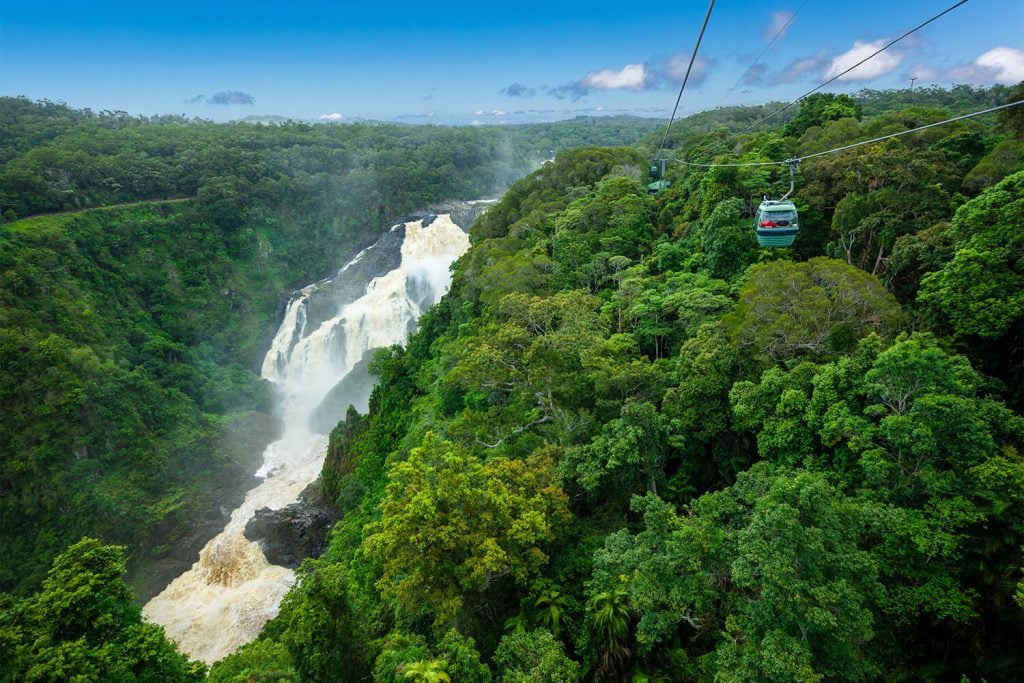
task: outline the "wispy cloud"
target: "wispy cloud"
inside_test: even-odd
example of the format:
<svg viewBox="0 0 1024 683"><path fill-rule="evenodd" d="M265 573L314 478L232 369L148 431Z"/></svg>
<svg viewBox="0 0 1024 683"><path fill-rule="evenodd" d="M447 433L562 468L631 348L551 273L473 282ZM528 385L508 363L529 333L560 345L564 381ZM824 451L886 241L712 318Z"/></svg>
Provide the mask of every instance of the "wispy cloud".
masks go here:
<svg viewBox="0 0 1024 683"><path fill-rule="evenodd" d="M766 41L771 40L778 34L778 39L785 38L788 33L788 25L796 15L792 12L788 11L777 11L771 13L769 22L763 31L762 36Z"/></svg>
<svg viewBox="0 0 1024 683"><path fill-rule="evenodd" d="M547 88L545 93L558 99L571 99L575 101L590 94L594 91L606 91L623 90L636 92L646 90L654 86L656 78L654 71L645 64L628 64L620 69L606 69L590 72L576 82L554 87Z"/></svg>
<svg viewBox="0 0 1024 683"><path fill-rule="evenodd" d="M525 98L534 96L536 91L534 88L515 82L500 90L499 92L509 97Z"/></svg>
<svg viewBox="0 0 1024 683"><path fill-rule="evenodd" d="M430 111L423 113L413 113L401 114L394 117L396 119L428 119L436 117L436 111Z"/></svg>
<svg viewBox="0 0 1024 683"><path fill-rule="evenodd" d="M255 103L255 98L250 94L240 91L223 91L215 94L209 97L207 101L211 104L222 105L251 105Z"/></svg>
<svg viewBox="0 0 1024 683"><path fill-rule="evenodd" d="M768 74L768 68L762 64L756 64L748 68L743 77L742 83L746 85L756 86L764 83Z"/></svg>
<svg viewBox="0 0 1024 683"><path fill-rule="evenodd" d="M906 56L905 52L887 50L873 57L866 62L840 77L839 81L867 81L876 79L893 71L900 65ZM849 69L859 62L869 57L888 43L887 39L880 39L872 42L856 41L851 49L833 58L823 74L823 78L830 79Z"/></svg>
<svg viewBox="0 0 1024 683"><path fill-rule="evenodd" d="M339 122L345 119L341 113L335 112L334 113L324 114L318 117L320 121L331 122Z"/></svg>
<svg viewBox="0 0 1024 683"><path fill-rule="evenodd" d="M801 57L794 60L777 72L773 74L764 76L764 79L773 84L787 84L801 79L810 74L819 72L825 66L826 60L824 51L820 51L819 53L813 56Z"/></svg>
<svg viewBox="0 0 1024 683"><path fill-rule="evenodd" d="M575 101L589 94L589 91L581 86L579 81L574 83L544 88L546 94L560 100L569 98Z"/></svg>
<svg viewBox="0 0 1024 683"><path fill-rule="evenodd" d="M670 87L681 85L686 73L691 55L678 52L661 61L654 67L655 77L659 84ZM698 55L695 59L689 77L688 86L694 86L699 85L705 81L713 65L711 61Z"/></svg>
<svg viewBox="0 0 1024 683"><path fill-rule="evenodd" d="M189 99L185 100L186 103L201 103L219 105L251 105L255 103L255 98L250 94L240 91L223 91L207 97L201 94Z"/></svg>

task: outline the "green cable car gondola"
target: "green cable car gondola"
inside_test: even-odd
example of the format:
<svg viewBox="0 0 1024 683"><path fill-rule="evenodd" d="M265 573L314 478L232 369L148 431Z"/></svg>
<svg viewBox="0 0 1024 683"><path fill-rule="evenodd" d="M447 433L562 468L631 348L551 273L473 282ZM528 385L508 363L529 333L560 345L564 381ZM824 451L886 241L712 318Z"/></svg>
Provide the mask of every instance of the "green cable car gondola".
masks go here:
<svg viewBox="0 0 1024 683"><path fill-rule="evenodd" d="M672 186L668 180L659 180L648 184L647 188L649 194L656 194Z"/></svg>
<svg viewBox="0 0 1024 683"><path fill-rule="evenodd" d="M799 229L799 219L797 210L793 201L788 199L794 188L795 183L794 176L797 160L789 160L791 185L789 191L781 198L777 200L771 200L766 197L759 206L755 214L754 228L758 243L761 247L787 247L792 245Z"/></svg>
<svg viewBox="0 0 1024 683"><path fill-rule="evenodd" d="M759 206L755 215L755 231L758 243L763 247L787 247L793 244L799 228L798 221L798 213L794 204L790 199L782 200L765 200Z"/></svg>

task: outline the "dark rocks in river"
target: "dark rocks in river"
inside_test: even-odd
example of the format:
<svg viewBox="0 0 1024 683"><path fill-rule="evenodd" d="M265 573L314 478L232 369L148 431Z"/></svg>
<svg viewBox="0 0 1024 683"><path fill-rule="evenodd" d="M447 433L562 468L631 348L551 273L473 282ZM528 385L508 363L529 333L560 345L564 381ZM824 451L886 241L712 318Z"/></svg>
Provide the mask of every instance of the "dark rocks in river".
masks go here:
<svg viewBox="0 0 1024 683"><path fill-rule="evenodd" d="M453 202L445 207L447 213L449 213L453 222L468 233L471 227L476 221L485 211L496 203L497 199L492 200L483 200L471 202Z"/></svg>
<svg viewBox="0 0 1024 683"><path fill-rule="evenodd" d="M319 479L304 489L297 502L277 510L266 508L258 510L245 528L245 537L251 541L258 542L268 561L273 564L296 569L306 557L319 557L326 548L328 533L341 516L340 512L322 493Z"/></svg>

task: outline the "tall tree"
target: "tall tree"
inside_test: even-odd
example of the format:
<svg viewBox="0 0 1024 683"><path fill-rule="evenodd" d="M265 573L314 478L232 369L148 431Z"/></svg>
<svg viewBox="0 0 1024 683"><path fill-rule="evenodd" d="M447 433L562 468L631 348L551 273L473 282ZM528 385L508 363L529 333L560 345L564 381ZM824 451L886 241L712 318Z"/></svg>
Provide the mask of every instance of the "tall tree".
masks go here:
<svg viewBox="0 0 1024 683"><path fill-rule="evenodd" d="M548 559L545 546L555 539L557 531L569 518L566 495L560 490L552 461L542 452L525 461L494 458L484 463L457 446L429 433L420 447L413 449L408 459L392 466L386 497L382 503L382 519L366 528L365 552L382 563L383 570L377 586L387 598L395 601L402 615L412 618L426 611L438 626L455 620L470 595L476 604L496 580L506 577L523 586Z"/></svg>

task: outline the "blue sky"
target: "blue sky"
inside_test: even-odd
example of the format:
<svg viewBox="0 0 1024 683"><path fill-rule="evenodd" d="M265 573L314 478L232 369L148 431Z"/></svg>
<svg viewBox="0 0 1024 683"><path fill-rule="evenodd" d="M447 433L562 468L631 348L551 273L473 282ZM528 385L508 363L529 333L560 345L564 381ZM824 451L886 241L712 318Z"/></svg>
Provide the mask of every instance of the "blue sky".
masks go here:
<svg viewBox="0 0 1024 683"><path fill-rule="evenodd" d="M133 114L180 113L223 121L254 115L281 115L301 119L350 120L363 118L457 124L556 120L580 114L631 114L668 117L707 6L706 0L680 0L670 3L579 2L456 3L240 2L233 0L181 0L167 3L0 0L0 94L45 98L95 110L123 110ZM723 105L793 99L951 4L955 0L719 0L711 17L696 71L681 104L682 115ZM1024 79L1024 3L1019 0L971 0L827 88L831 92L907 86L915 76L917 85L1016 83ZM743 74L787 20L788 26L750 72Z"/></svg>

